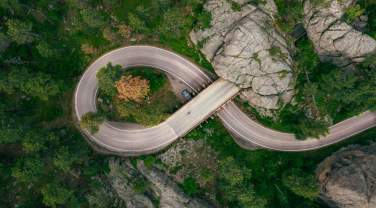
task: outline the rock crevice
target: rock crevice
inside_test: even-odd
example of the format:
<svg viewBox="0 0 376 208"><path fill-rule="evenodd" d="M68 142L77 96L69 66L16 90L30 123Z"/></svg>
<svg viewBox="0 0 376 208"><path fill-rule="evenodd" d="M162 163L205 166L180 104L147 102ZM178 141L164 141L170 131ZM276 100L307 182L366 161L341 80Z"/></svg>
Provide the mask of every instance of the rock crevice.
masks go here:
<svg viewBox="0 0 376 208"><path fill-rule="evenodd" d="M91 207L115 207L138 208L153 208L157 207L166 208L184 207L191 208L207 208L212 206L199 199L190 197L183 193L175 182L171 179L163 172L154 167L146 167L142 161L138 160L137 165L132 163L127 159L111 158L109 161L109 173L97 180L105 188L95 190L95 192L87 196L89 203Z"/></svg>
<svg viewBox="0 0 376 208"><path fill-rule="evenodd" d="M356 2L356 0L327 0L317 6L310 1L306 1L304 7L304 13L305 17L304 22L308 35L312 42L321 60L326 62L330 62L342 68L354 69L355 65L363 61L368 56L376 53L376 41L371 37L357 30L343 21L342 18L347 8L353 6Z"/></svg>

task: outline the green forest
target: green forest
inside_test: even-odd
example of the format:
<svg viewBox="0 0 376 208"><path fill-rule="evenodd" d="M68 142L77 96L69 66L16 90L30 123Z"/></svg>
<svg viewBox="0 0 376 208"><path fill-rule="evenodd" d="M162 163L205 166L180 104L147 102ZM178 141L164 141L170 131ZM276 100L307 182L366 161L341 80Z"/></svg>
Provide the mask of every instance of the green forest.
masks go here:
<svg viewBox="0 0 376 208"><path fill-rule="evenodd" d="M91 0L87 1L65 0L58 1L40 0L0 0L0 196L0 207L89 207L86 195L99 187L98 179L108 172L108 161L111 156L102 155L94 151L82 135L74 118L72 107L74 89L86 67L105 52L127 45L148 44L168 49L184 56L208 71L213 72L212 66L189 40L188 35L193 28L204 28L210 26L211 14L203 10L204 0ZM376 139L376 129L371 129L344 142L321 150L302 153L284 153L265 150L249 151L242 149L236 144L217 118L207 121L186 136L187 139L200 140L214 149L218 156L218 169L213 175L215 183L215 194L221 207L322 207L317 201L318 189L314 176L317 164L336 150L349 144L366 144ZM375 58L371 57L364 64L359 66L360 72L343 73L331 65L320 63L308 39L304 38L296 43L297 51L296 60L298 71L297 87L299 91L297 98L301 105L285 107L278 121L259 117L260 122L274 128L296 133L302 137L319 135L326 132L328 125L320 120L308 120L301 110L313 103L315 97L315 107L320 116L329 115L336 122L376 106L376 87ZM160 108L159 114L144 118L145 111L126 113L136 109L135 105L118 107L125 112L123 116L113 115L115 121L135 121L147 125L153 125L164 119L179 106L174 95L159 91L166 85L166 77L159 74L142 73L141 69L135 75L149 79L152 93L164 93L167 105L155 102L153 108ZM302 4L286 0L276 0L279 14L287 19L276 22L283 31L289 31L302 17ZM368 33L376 39L376 4L361 0L358 8L347 12L346 21L350 21L361 11L369 14L370 21ZM194 178L189 178L180 185L188 195L201 197L203 193L211 191L197 185ZM95 115L88 115L86 127L95 131L97 126L105 118ZM136 160L153 161L153 156L132 158ZM106 95L104 86L103 100L112 99L111 93ZM251 108L250 113L256 114ZM106 104L102 110L106 111Z"/></svg>

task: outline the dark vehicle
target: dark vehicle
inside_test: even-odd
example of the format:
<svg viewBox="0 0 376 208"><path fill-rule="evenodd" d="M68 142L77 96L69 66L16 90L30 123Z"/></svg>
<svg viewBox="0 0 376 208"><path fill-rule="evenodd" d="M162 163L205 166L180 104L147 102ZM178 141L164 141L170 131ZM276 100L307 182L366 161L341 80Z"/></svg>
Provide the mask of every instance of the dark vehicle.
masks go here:
<svg viewBox="0 0 376 208"><path fill-rule="evenodd" d="M188 101L192 99L193 97L191 93L186 89L184 89L181 93L181 94L184 98L185 99Z"/></svg>

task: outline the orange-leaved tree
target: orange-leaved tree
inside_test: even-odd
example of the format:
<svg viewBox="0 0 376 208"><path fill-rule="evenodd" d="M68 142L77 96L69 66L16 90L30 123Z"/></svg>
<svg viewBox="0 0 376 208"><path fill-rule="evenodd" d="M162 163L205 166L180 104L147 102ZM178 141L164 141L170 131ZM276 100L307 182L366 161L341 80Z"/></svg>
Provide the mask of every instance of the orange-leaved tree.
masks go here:
<svg viewBox="0 0 376 208"><path fill-rule="evenodd" d="M133 77L132 75L127 75L129 76L122 76L120 80L116 82L115 86L117 90L118 94L117 97L125 101L129 101L142 102L147 95L149 94L150 90L149 81L141 78L142 77L137 76Z"/></svg>

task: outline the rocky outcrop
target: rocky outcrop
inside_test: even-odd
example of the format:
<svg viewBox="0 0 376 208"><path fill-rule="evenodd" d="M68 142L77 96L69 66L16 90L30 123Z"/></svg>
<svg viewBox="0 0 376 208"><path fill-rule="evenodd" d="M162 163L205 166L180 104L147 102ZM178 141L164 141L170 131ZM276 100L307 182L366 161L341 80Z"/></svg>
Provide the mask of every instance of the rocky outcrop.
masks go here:
<svg viewBox="0 0 376 208"><path fill-rule="evenodd" d="M317 172L318 177L321 189L322 199L332 207L347 208L371 208L376 207L376 143L369 146L354 146L341 150L324 160L319 166Z"/></svg>
<svg viewBox="0 0 376 208"><path fill-rule="evenodd" d="M209 0L204 6L205 10L211 13L212 19L210 28L193 30L190 34L191 40L200 47L201 51L212 64L217 74L221 77L234 83L243 89L243 98L248 100L251 104L259 109L265 109L267 110L278 109L282 103L286 103L291 100L293 93L293 83L292 60L288 48L289 47L283 36L277 31L273 25L273 15L276 11L276 6L272 0L265 1L265 4L257 6L247 3L247 0Z"/></svg>
<svg viewBox="0 0 376 208"><path fill-rule="evenodd" d="M185 178L190 177L196 178L201 185L206 186L204 184L212 181L200 181L203 167L213 173L217 168L217 155L213 149L212 150L208 144L207 146L203 140L182 139L173 145L163 153L158 155L158 157L166 167L168 167L170 174L174 179L174 180L179 182L183 182ZM209 187L204 187L207 189ZM210 134L210 132L207 133Z"/></svg>
<svg viewBox="0 0 376 208"><path fill-rule="evenodd" d="M356 64L362 62L366 56L376 53L376 41L371 37L355 29L340 19L344 14L346 9L356 3L356 0L326 0L318 5L309 1L305 1L304 10L305 20L305 26L309 37L313 43L316 51L322 61L330 62L340 67L353 69Z"/></svg>
<svg viewBox="0 0 376 208"><path fill-rule="evenodd" d="M86 198L89 204L89 207L104 208L112 207L115 208L126 208L126 201L125 201L119 197L115 190L114 190L106 177L103 177L99 178L99 177L94 179L94 180L97 184L97 186L87 194Z"/></svg>
<svg viewBox="0 0 376 208"><path fill-rule="evenodd" d="M143 194L149 189L148 183L131 164L130 162L126 160L127 161L117 160L114 159L109 161L110 172L107 176L110 182L112 187L120 198L125 202L127 208L136 207L141 207L150 208L154 207L153 202L157 200L157 197L150 198Z"/></svg>
<svg viewBox="0 0 376 208"><path fill-rule="evenodd" d="M138 208L152 208L156 207L167 208L183 207L192 208L210 207L209 205L198 199L191 198L183 193L174 181L173 181L163 172L153 167L149 168L146 168L142 160L137 160L137 164L132 164L128 159L118 159L112 158L109 162L110 171L105 177L98 180L101 184L100 189L96 190L87 197L91 207L115 207Z"/></svg>
<svg viewBox="0 0 376 208"><path fill-rule="evenodd" d="M196 199L193 199L187 196L177 187L176 183L171 180L162 172L154 168L150 169L147 169L142 162L137 164L138 169L143 176L152 184L152 188L158 197L159 199L159 204L161 208L174 208L178 207L195 208L200 208L209 207L208 205Z"/></svg>

